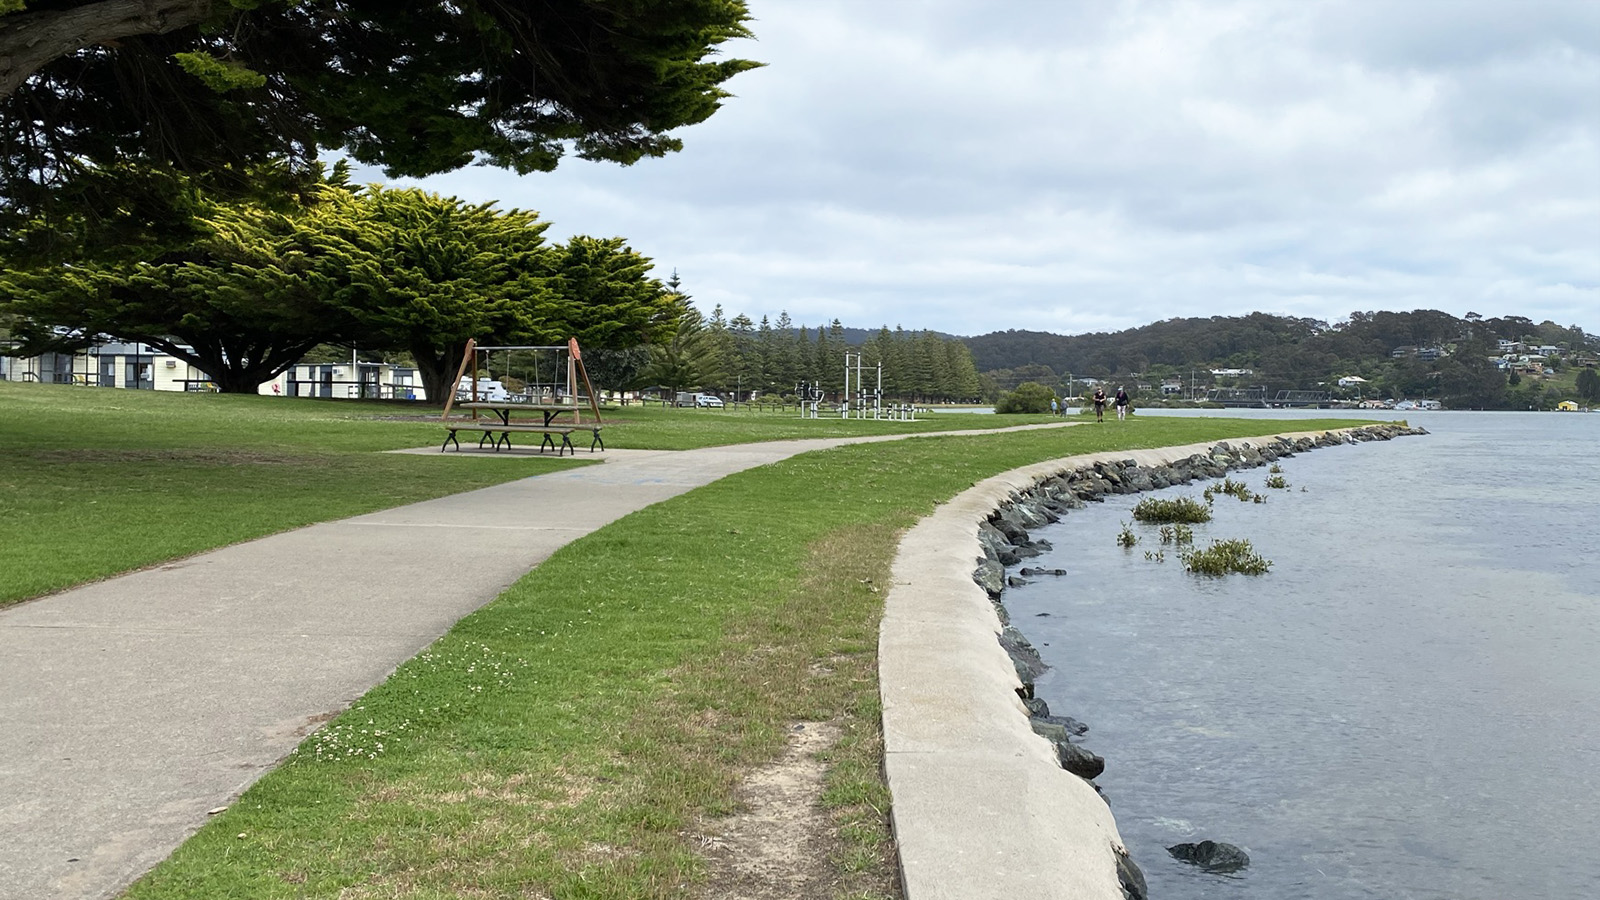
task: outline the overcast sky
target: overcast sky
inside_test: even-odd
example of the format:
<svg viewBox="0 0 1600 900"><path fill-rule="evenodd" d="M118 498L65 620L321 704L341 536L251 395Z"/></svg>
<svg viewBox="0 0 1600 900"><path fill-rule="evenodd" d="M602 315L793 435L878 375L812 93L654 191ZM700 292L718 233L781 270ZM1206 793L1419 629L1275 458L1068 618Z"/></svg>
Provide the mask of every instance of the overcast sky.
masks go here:
<svg viewBox="0 0 1600 900"><path fill-rule="evenodd" d="M749 0L756 40L724 44L725 53L768 63L729 82L733 96L709 122L681 131L682 153L625 167L568 160L555 173L526 176L477 167L421 181L438 192L539 211L558 240L575 233L624 237L655 262L662 279L676 268L700 309L773 316L786 309L798 324L899 325L971 336L1012 327L1070 334L1132 327L1167 318L1267 312L1337 321L1355 310L1441 309L1454 314L1523 315L1600 332L1600 0L1199 0L1195 2L1071 0Z"/></svg>

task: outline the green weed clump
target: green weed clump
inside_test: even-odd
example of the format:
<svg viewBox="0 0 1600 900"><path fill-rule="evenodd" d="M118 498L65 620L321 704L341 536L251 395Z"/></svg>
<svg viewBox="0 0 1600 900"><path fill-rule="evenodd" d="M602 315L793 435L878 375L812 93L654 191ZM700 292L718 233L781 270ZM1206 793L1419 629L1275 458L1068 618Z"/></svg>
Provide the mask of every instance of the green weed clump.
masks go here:
<svg viewBox="0 0 1600 900"><path fill-rule="evenodd" d="M1186 571L1191 573L1218 576L1234 573L1254 575L1263 575L1273 564L1256 553L1250 541L1242 539L1218 539L1203 549L1191 549L1182 552L1180 556Z"/></svg>
<svg viewBox="0 0 1600 900"><path fill-rule="evenodd" d="M1126 549L1131 549L1134 545L1138 543L1139 538L1131 529L1128 523L1123 523L1121 532L1117 535L1117 541L1118 545Z"/></svg>
<svg viewBox="0 0 1600 900"><path fill-rule="evenodd" d="M1265 480L1265 486L1270 489L1287 489L1290 485L1284 477L1280 474L1272 474Z"/></svg>
<svg viewBox="0 0 1600 900"><path fill-rule="evenodd" d="M1205 499L1209 504L1216 495L1227 495L1234 496L1242 502L1260 501L1255 493L1251 491L1245 483L1235 481L1230 478L1225 478L1222 483L1209 486L1202 492Z"/></svg>
<svg viewBox="0 0 1600 900"><path fill-rule="evenodd" d="M1158 532L1162 545L1173 544L1180 546L1193 544L1193 530L1187 524L1177 523L1173 525L1163 525Z"/></svg>
<svg viewBox="0 0 1600 900"><path fill-rule="evenodd" d="M1209 505L1188 497L1168 499L1144 498L1134 507L1133 516L1139 521L1149 523L1195 523L1208 521L1212 518Z"/></svg>

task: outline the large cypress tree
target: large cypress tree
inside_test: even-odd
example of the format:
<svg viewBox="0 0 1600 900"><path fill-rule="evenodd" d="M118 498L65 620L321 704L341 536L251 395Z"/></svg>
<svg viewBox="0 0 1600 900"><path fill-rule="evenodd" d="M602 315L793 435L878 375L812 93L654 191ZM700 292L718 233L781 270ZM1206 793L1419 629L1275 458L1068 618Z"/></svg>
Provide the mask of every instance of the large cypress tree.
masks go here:
<svg viewBox="0 0 1600 900"><path fill-rule="evenodd" d="M713 59L721 42L748 35L744 0L651 0L647 2L546 2L542 0L454 0L448 3L383 0L28 0L0 0L0 164L0 211L27 217L48 206L55 192L95 169L133 160L208 176L214 189L230 186L241 165L283 159L306 172L326 149L344 149L361 162L382 166L393 175L425 176L481 161L524 173L554 169L564 153L625 164L681 149L673 130L708 119L728 95L721 85L756 62Z"/></svg>

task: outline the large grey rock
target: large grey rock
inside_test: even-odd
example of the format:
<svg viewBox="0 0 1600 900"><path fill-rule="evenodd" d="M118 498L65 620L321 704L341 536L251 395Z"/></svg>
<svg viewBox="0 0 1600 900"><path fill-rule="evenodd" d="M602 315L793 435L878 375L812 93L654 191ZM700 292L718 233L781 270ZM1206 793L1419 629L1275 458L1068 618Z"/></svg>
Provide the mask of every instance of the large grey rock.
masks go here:
<svg viewBox="0 0 1600 900"><path fill-rule="evenodd" d="M1028 540L1028 531L1013 514L1012 510L1008 508L992 516L989 520L993 527L1002 533L1008 542L1014 544Z"/></svg>
<svg viewBox="0 0 1600 900"><path fill-rule="evenodd" d="M1035 733L1055 743L1069 742L1072 737L1079 736L1087 732L1088 726L1072 717L1045 714L1030 716L1030 725Z"/></svg>
<svg viewBox="0 0 1600 900"><path fill-rule="evenodd" d="M981 560L973 575L974 581L987 592L991 599L999 597L1005 586L1005 573L1004 568L999 561L986 558Z"/></svg>
<svg viewBox="0 0 1600 900"><path fill-rule="evenodd" d="M1208 872L1221 873L1237 871L1248 866L1250 861L1248 855L1243 849L1228 843L1206 840L1196 843L1181 843L1167 848L1170 855L1177 859L1197 865Z"/></svg>
<svg viewBox="0 0 1600 900"><path fill-rule="evenodd" d="M1104 759L1078 745L1063 741L1056 741L1054 744L1059 762L1062 768L1085 779L1092 779L1102 774L1105 768Z"/></svg>
<svg viewBox="0 0 1600 900"><path fill-rule="evenodd" d="M1113 851L1116 858L1117 872L1121 888L1128 900L1148 900L1148 890L1146 882L1141 870L1132 860L1125 850L1119 847L1114 847Z"/></svg>
<svg viewBox="0 0 1600 900"><path fill-rule="evenodd" d="M1007 625L999 636L1001 645L1011 659L1020 680L1027 684L1031 684L1048 669L1037 651L1020 631Z"/></svg>

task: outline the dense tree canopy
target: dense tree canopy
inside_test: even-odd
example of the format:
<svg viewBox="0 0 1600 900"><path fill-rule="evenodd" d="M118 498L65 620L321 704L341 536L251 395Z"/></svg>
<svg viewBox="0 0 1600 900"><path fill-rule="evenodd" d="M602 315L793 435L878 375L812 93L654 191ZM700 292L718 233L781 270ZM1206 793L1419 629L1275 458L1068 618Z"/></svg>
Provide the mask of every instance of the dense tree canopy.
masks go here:
<svg viewBox="0 0 1600 900"><path fill-rule="evenodd" d="M87 223L80 215L64 229L74 250L70 264L46 263L0 268L0 309L15 319L21 353L74 349L100 334L150 344L206 372L225 391L249 391L286 368L317 343L342 339L352 327L310 278L312 261L298 249L298 236L307 221L319 215L317 195L277 195L273 204L213 202L185 178L129 167L121 171L124 193L140 200L124 214ZM276 169L265 167L260 182L275 184ZM342 169L327 188L341 192Z"/></svg>
<svg viewBox="0 0 1600 900"><path fill-rule="evenodd" d="M82 173L128 161L206 174L224 187L246 164L285 159L307 172L322 149L342 149L395 175L428 175L480 161L526 173L554 168L564 153L625 164L680 149L672 130L707 119L727 95L721 85L756 62L712 58L723 41L747 35L743 0L616 0L553 3L542 0L463 0L410 3L364 0L0 0L0 178L0 211L20 216L39 209Z"/></svg>
<svg viewBox="0 0 1600 900"><path fill-rule="evenodd" d="M225 391L251 391L292 364L313 346L330 343L409 352L431 397L444 396L469 337L481 342L555 344L575 335L591 347L627 347L654 340L670 328L678 309L673 295L649 275L650 262L617 239L574 238L565 245L547 246L542 235L548 226L532 212L497 209L411 189L349 189L341 172L295 203L216 202L181 178L163 182L162 229L141 231L146 240L116 242L95 251L82 247L71 265L42 263L0 270L0 310L17 318L25 352L67 348L99 334L148 343L197 366Z"/></svg>

